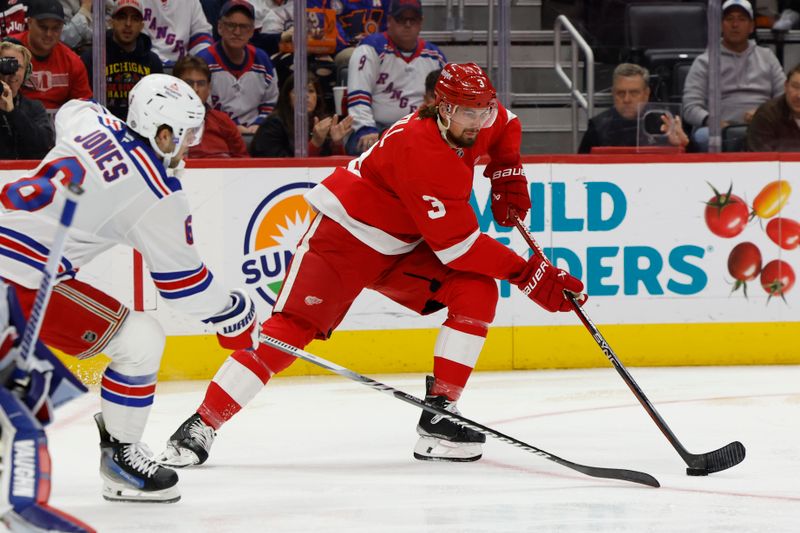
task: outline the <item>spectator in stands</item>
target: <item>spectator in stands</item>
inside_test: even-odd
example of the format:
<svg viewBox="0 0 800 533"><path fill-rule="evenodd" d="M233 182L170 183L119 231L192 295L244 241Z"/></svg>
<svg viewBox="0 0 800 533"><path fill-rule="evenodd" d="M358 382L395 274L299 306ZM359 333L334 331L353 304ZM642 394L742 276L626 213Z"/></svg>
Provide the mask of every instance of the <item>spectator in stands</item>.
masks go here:
<svg viewBox="0 0 800 533"><path fill-rule="evenodd" d="M428 73L425 79L425 93L423 99L423 107L434 105L435 101L435 87L442 69L437 69Z"/></svg>
<svg viewBox="0 0 800 533"><path fill-rule="evenodd" d="M263 47L259 39L262 24L264 19L269 12L277 6L282 4L284 0L250 0L255 12L255 34L250 43L257 47ZM199 0L204 14L212 29L212 37L215 42L220 40L220 36L218 32L218 25L221 9L226 0ZM277 48L272 52L264 48L268 55L277 50Z"/></svg>
<svg viewBox="0 0 800 533"><path fill-rule="evenodd" d="M91 45L93 35L92 0L59 0L64 8L65 18L65 23L61 37L61 41L72 49L78 52Z"/></svg>
<svg viewBox="0 0 800 533"><path fill-rule="evenodd" d="M185 56L176 63L173 70L173 75L181 79L194 88L199 98L205 103L206 111L202 141L199 145L189 148L188 158L235 158L248 157L246 145L235 124L227 114L221 111L210 108L208 102L211 91L211 73L206 63L200 58L193 56Z"/></svg>
<svg viewBox="0 0 800 533"><path fill-rule="evenodd" d="M21 33L27 30L27 16L26 12L27 8L26 4L27 0L0 0L0 38L15 34Z"/></svg>
<svg viewBox="0 0 800 533"><path fill-rule="evenodd" d="M152 40L154 52L159 56L165 66L172 66L179 59L189 54L195 55L212 44L211 27L206 19L201 6L197 0L141 0L144 11L144 31Z"/></svg>
<svg viewBox="0 0 800 533"><path fill-rule="evenodd" d="M67 46L59 41L64 25L64 11L58 0L29 0L27 15L29 31L19 34L18 38L32 53L32 61L33 71L21 90L25 97L41 101L47 109L56 109L69 100L75 98L92 98L92 92L90 88L86 69L78 56Z"/></svg>
<svg viewBox="0 0 800 533"><path fill-rule="evenodd" d="M276 108L270 116L259 127L251 143L250 152L253 157L294 157L294 107L295 101L294 76L290 75L282 85ZM308 156L344 155L344 139L352 130L352 118L348 116L339 122L337 115L330 116L325 112L324 101L320 96L321 88L315 74L308 72L307 101L310 138L308 146Z"/></svg>
<svg viewBox="0 0 800 533"><path fill-rule="evenodd" d="M271 62L265 52L248 43L254 32L254 8L247 0L228 0L221 9L218 30L221 36L221 40L197 55L209 65L212 75L211 104L213 108L224 111L231 117L242 134L253 134L275 106L278 96L278 79Z"/></svg>
<svg viewBox="0 0 800 533"><path fill-rule="evenodd" d="M420 106L424 98L424 81L429 72L440 69L446 64L445 56L437 46L424 40L419 37L423 20L421 3L417 0L393 0L387 26L387 32L367 36L356 49L351 58L348 70L348 113L353 116L355 133L348 139L346 149L349 155L359 155L377 141L381 132L396 121Z"/></svg>
<svg viewBox="0 0 800 533"><path fill-rule="evenodd" d="M758 106L781 93L786 78L777 57L770 49L758 46L749 37L755 28L752 5L746 0L726 0L722 6L722 45L720 51L720 72L719 83L721 88L720 117L723 127L732 124L749 123ZM686 79L683 92L684 118L694 129L693 138L700 151L707 151L708 143L708 51L695 58Z"/></svg>
<svg viewBox="0 0 800 533"><path fill-rule="evenodd" d="M5 38L0 44L0 159L41 159L53 145L53 128L43 105L38 101L25 98L19 91L24 79L29 73L31 62L31 53L24 46Z"/></svg>
<svg viewBox="0 0 800 533"><path fill-rule="evenodd" d="M759 106L748 128L747 137L747 145L749 150L762 152L785 151L800 152L800 63L789 72L784 94L776 97Z"/></svg>
<svg viewBox="0 0 800 533"><path fill-rule="evenodd" d="M161 61L151 49L151 39L141 32L143 27L143 10L140 0L117 0L113 7L110 23L111 28L106 32L106 107L114 114L124 120L128 117L128 93L139 80L152 73L159 73L163 71ZM88 72L93 72L92 52L90 48L81 55Z"/></svg>
<svg viewBox="0 0 800 533"><path fill-rule="evenodd" d="M772 26L773 31L782 32L797 28L800 23L800 0L786 0L778 2L780 10L781 9L779 18L774 23Z"/></svg>
<svg viewBox="0 0 800 533"><path fill-rule="evenodd" d="M638 133L637 128L639 108L650 100L649 71L638 65L623 62L614 69L612 83L613 107L590 119L585 133L579 146L578 153L591 153L592 148L596 146L638 146ZM673 146L685 148L690 142L683 129L680 117L665 114L661 116L662 123L661 130L668 135L667 140Z"/></svg>

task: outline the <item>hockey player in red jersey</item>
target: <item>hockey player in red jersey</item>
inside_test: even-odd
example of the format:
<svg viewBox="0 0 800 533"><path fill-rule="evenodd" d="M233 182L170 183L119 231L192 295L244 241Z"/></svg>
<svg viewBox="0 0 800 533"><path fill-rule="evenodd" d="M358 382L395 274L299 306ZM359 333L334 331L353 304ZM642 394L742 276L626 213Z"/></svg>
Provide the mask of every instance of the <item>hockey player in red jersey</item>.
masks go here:
<svg viewBox="0 0 800 533"><path fill-rule="evenodd" d="M426 400L453 412L481 351L498 299L497 280L508 280L550 313L571 310L563 292L582 293L581 281L534 256L526 260L479 230L477 219L469 203L475 164L482 155L491 159L483 174L491 180L492 215L500 225L513 226L515 212L524 218L531 206L527 180L520 162L521 127L518 118L498 102L491 82L476 64L446 64L436 84L436 102L396 122L375 145L344 168L339 168L305 196L318 213L297 249L270 318L261 326L264 334L301 348L314 339L328 339L362 289L370 288L419 313L428 314L447 307L447 314L434 347L433 376L426 379ZM206 460L217 429L250 401L269 379L292 364L295 358L261 343L255 351L239 350L229 357L211 381L201 406L171 437L161 460L173 466L200 464ZM417 428L419 439L413 455L420 460L470 461L480 459L485 436L423 411Z"/></svg>

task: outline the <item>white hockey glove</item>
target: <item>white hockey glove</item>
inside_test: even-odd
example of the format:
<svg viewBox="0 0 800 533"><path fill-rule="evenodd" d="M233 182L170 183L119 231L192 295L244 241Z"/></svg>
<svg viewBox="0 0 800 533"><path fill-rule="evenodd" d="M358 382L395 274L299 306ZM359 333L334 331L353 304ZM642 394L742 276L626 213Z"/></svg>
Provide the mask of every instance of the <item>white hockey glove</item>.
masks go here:
<svg viewBox="0 0 800 533"><path fill-rule="evenodd" d="M220 313L203 321L215 327L219 344L224 348L232 350L253 348L257 343L257 320L255 304L243 290L234 288L231 292L231 304Z"/></svg>

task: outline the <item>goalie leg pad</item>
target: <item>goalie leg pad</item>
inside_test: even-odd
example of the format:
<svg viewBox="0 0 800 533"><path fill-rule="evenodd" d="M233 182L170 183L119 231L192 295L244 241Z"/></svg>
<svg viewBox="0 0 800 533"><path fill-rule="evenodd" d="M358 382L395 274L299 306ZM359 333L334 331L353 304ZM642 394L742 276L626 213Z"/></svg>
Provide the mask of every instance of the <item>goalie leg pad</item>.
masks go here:
<svg viewBox="0 0 800 533"><path fill-rule="evenodd" d="M13 532L35 532L94 533L94 529L77 519L48 505L51 482L51 466L46 437L41 425L20 400L5 388L0 388L0 426L3 468L0 474L0 515L4 524Z"/></svg>
<svg viewBox="0 0 800 533"><path fill-rule="evenodd" d="M165 334L157 321L144 313L131 313L119 331L109 343L106 353L112 360L103 375L101 386L101 403L104 421L110 435L122 442L138 442L141 438L153 402L157 377L165 342Z"/></svg>

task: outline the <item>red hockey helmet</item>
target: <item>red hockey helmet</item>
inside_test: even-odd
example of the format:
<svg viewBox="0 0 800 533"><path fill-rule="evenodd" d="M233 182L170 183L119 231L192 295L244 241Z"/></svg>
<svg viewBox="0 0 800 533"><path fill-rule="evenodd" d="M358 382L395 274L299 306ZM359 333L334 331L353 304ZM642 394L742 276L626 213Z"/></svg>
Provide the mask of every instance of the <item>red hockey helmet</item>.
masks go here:
<svg viewBox="0 0 800 533"><path fill-rule="evenodd" d="M452 105L481 108L496 105L496 92L491 82L479 66L474 63L447 63L443 69L435 86L436 105L443 101Z"/></svg>

